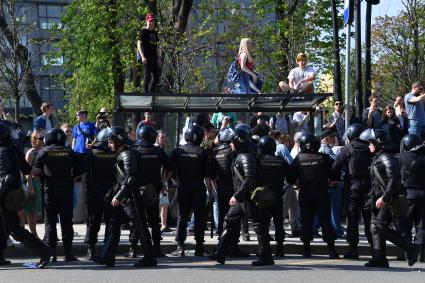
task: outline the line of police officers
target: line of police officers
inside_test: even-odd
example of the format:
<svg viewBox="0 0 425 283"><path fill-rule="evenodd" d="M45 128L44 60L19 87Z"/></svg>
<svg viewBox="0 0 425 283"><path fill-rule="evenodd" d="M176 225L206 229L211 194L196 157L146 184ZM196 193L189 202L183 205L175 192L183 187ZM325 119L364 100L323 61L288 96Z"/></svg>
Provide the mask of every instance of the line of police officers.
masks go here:
<svg viewBox="0 0 425 283"><path fill-rule="evenodd" d="M346 258L358 259L359 213L363 215L366 235L373 248L372 258L365 266L388 267L385 251L386 238L406 250L409 266L416 262L424 241L425 198L425 178L421 178L420 170L425 164L425 150L419 137L408 135L403 139L399 159L389 153L391 146L386 131L365 129L359 124L351 125L348 132L350 144L342 149L335 163L329 156L317 152L321 144L313 134L304 134L300 140L301 151L290 166L283 158L275 157L276 143L270 136L262 137L257 145L251 141L251 128L245 124L238 124L234 130L226 129L219 133L219 145L209 154L200 147L205 135L203 128L195 124L185 132L186 144L173 150L169 159L164 151L155 145L156 130L144 125L137 134L138 142L130 144L124 129L120 127L106 128L98 133L93 153L83 159L65 146L65 135L60 129L52 129L45 136L46 146L38 155L32 170L13 145L9 127L0 122L0 211L0 264L9 264L2 255L9 234L29 247L40 257L39 268L44 267L51 260L56 260L57 222L61 224L66 262L76 260L72 253L72 181L84 172L88 172L88 215L86 239L88 259L113 267L122 223L131 223L131 250L135 251L140 239L144 256L134 267L157 266L156 258L163 256L160 245L158 194L167 187L167 181L173 174L178 184L177 196L179 208L176 240L179 246L173 255L184 256L187 224L191 210L195 215L196 256L204 256L203 246L208 206L213 200L213 190L217 191L219 208L219 241L216 252L208 257L224 265L227 254L237 254L241 223L249 216L259 243L258 259L251 264L258 266L274 264L270 243L269 226L272 217L275 225L276 256L284 256L283 244L284 240L282 198L286 181L300 189L299 200L302 224L303 257L311 257L310 243L313 239L312 228L316 214L321 222L324 242L328 244L329 258L338 258L334 243L337 236L331 225L331 208L328 186L330 180L337 180L342 171L350 182L347 237L350 248ZM16 212L6 206L7 198L20 188L20 172L30 175L41 175L43 180L45 223L46 231L43 243L20 226ZM267 208L260 207L251 199L252 193L259 186L267 186L276 197L276 201ZM396 199L402 200L407 190L408 214L399 216L401 234L390 228L392 220L392 207L396 206ZM96 255L96 243L102 217L106 223L105 242L101 252ZM411 225L416 227L415 241L411 243Z"/></svg>

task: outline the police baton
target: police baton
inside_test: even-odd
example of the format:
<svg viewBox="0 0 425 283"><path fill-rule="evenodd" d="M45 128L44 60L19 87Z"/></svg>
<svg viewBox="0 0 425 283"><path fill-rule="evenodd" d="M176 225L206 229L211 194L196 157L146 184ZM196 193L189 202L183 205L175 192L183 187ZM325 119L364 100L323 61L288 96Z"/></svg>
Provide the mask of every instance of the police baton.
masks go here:
<svg viewBox="0 0 425 283"><path fill-rule="evenodd" d="M8 232L4 216L2 207L1 206L0 204L0 220L2 228L5 238L8 238Z"/></svg>

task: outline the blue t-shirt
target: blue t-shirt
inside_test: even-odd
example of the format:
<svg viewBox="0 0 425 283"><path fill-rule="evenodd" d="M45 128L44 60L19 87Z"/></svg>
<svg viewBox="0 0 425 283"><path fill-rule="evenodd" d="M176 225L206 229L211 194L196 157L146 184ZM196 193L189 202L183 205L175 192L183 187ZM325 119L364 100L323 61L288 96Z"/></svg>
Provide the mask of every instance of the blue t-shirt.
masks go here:
<svg viewBox="0 0 425 283"><path fill-rule="evenodd" d="M424 102L421 101L416 103L410 103L410 100L416 96L412 93L407 93L405 96L404 100L406 108L406 112L407 112L410 125L421 126L425 126L425 107Z"/></svg>
<svg viewBox="0 0 425 283"><path fill-rule="evenodd" d="M96 132L96 128L94 123L88 122L83 122L85 123L81 123L73 128L73 136L75 140L74 147L74 151L78 153L88 153L91 151L85 148L85 146L87 139L91 139L90 143L95 138Z"/></svg>

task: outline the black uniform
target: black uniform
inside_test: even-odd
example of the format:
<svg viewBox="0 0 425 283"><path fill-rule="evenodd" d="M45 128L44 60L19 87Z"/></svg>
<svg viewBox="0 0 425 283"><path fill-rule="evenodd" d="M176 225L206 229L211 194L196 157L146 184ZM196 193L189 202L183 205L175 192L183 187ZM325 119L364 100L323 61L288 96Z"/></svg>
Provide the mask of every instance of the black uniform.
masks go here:
<svg viewBox="0 0 425 283"><path fill-rule="evenodd" d="M116 171L115 166L116 158L116 154L106 148L98 146L93 148L93 154L88 157L87 192L87 204L88 216L85 243L89 245L95 245L98 240L98 234L102 220L102 215L104 219L106 227L105 235L108 235L108 226L111 215L111 210L110 206L105 206L104 199L107 192L111 190L116 183Z"/></svg>
<svg viewBox="0 0 425 283"><path fill-rule="evenodd" d="M211 168L207 152L200 147L190 142L173 150L171 154L171 161L176 172L179 184L177 194L179 209L176 240L181 246L185 242L187 235L187 222L192 209L195 216L195 240L198 245L202 245L204 241L207 208L206 210L206 188L204 182L204 177L211 177Z"/></svg>
<svg viewBox="0 0 425 283"><path fill-rule="evenodd" d="M109 225L109 233L106 239L105 244L100 257L103 263L110 266L114 266L116 251L120 238L122 224L129 222L137 223L137 230L141 239L144 258L148 260L153 260L152 248L151 236L147 224L145 214L141 213L144 209L143 204L139 197L134 193L138 184L137 180L138 168L138 155L135 151L125 148L118 156L116 161L117 177L117 182L115 194L115 198L120 202L120 206L112 208L112 213Z"/></svg>
<svg viewBox="0 0 425 283"><path fill-rule="evenodd" d="M370 230L370 224L371 214L370 207L366 207L366 202L370 193L370 178L369 169L372 159L372 155L369 150L367 143L357 140L352 141L346 147L342 148L334 163L333 162L332 170L335 175L340 175L345 166L346 170L347 176L350 186L348 193L348 207L347 216L348 220L347 227L347 241L353 249L358 246L359 238L359 228L358 230L360 212L363 218L365 230L365 235L371 245L372 243L372 238Z"/></svg>
<svg viewBox="0 0 425 283"><path fill-rule="evenodd" d="M335 232L331 225L331 210L330 197L328 191L328 181L331 176L331 167L333 162L332 158L325 154L319 153L306 153L300 152L291 165L294 173L300 184L299 201L302 226L302 233L301 240L308 246L313 239L312 228L314 217L317 214L321 223L324 243L333 244L336 238Z"/></svg>
<svg viewBox="0 0 425 283"><path fill-rule="evenodd" d="M161 169L171 170L172 168L168 157L164 150L159 147L138 141L132 146L139 154L139 165L138 169L139 183L141 186L145 186L149 184L153 185L159 195L163 185L161 182ZM152 207L148 207L145 211L146 212L149 225L152 229L152 238L155 248L159 251L161 236L159 221L159 197L158 200Z"/></svg>
<svg viewBox="0 0 425 283"><path fill-rule="evenodd" d="M212 163L214 178L216 178L218 187L217 189L218 209L218 215L219 215L217 231L218 235L222 234L225 215L226 215L229 209L229 199L233 196L234 192L231 168L232 162L232 151L229 144L224 143L217 146L219 147L214 148L212 156Z"/></svg>
<svg viewBox="0 0 425 283"><path fill-rule="evenodd" d="M382 152L375 156L372 162L370 171L372 183L372 191L371 195L372 199L372 214L371 229L373 241L373 249L374 249L372 261L376 261L387 264L386 253L386 239L394 243L394 244L407 251L412 249L400 234L390 227L392 221L391 200L398 194L402 193L400 181L400 170L398 161L394 155L384 152ZM375 204L377 200L382 197L386 204L383 208L378 209Z"/></svg>
<svg viewBox="0 0 425 283"><path fill-rule="evenodd" d="M56 226L59 214L59 220L61 227L63 244L66 258L72 258L71 253L72 242L74 237L73 222L73 178L80 174L80 160L72 150L63 146L51 145L40 150L34 163L34 167L42 170L42 177L44 196L44 203L45 215L44 219L45 225L45 231L44 242L55 250L57 243L57 231Z"/></svg>
<svg viewBox="0 0 425 283"><path fill-rule="evenodd" d="M283 158L272 155L265 155L260 157L258 169L259 177L259 182L263 185L269 187L274 193L276 197L276 200L273 206L266 210L266 217L269 224L271 219L273 218L275 229L275 240L280 248L285 238L283 211L283 198L285 180L289 177L292 181L293 178L290 173L290 166Z"/></svg>
<svg viewBox="0 0 425 283"><path fill-rule="evenodd" d="M407 191L408 212L407 215L407 225L404 232L407 236L407 238L412 239L411 234L412 225L415 225L416 232L414 240L414 243L423 247L425 236L425 179L423 175L423 168L425 168L425 146L421 146L412 149L406 152L401 152L399 156L401 171L401 177L404 187Z"/></svg>
<svg viewBox="0 0 425 283"><path fill-rule="evenodd" d="M7 242L9 234L16 240L21 242L35 254L43 260L46 261L41 267L48 263L51 253L50 249L40 240L27 230L21 227L17 212L18 208L14 209L9 207L5 202L10 202L13 194L18 190L22 190L20 172L27 175L31 172L31 167L25 160L24 156L18 149L13 146L12 145L0 145L0 201L0 256L1 264L7 264L7 261L3 261L3 252L7 247Z"/></svg>

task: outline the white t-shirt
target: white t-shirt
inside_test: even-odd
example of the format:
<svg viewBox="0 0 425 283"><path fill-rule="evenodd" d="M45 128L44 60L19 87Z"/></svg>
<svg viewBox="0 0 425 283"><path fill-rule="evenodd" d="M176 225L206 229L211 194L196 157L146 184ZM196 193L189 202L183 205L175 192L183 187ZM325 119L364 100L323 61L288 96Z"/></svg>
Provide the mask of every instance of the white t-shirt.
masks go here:
<svg viewBox="0 0 425 283"><path fill-rule="evenodd" d="M302 69L298 67L291 70L288 76L289 81L290 80L293 80L294 87L297 88L300 81L301 81L306 78L315 74L315 73L314 69L310 66L306 66L306 68Z"/></svg>
<svg viewBox="0 0 425 283"><path fill-rule="evenodd" d="M44 131L47 133L48 131L52 129L52 125L50 119L48 117L44 116L46 123L45 122L45 127Z"/></svg>

